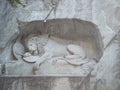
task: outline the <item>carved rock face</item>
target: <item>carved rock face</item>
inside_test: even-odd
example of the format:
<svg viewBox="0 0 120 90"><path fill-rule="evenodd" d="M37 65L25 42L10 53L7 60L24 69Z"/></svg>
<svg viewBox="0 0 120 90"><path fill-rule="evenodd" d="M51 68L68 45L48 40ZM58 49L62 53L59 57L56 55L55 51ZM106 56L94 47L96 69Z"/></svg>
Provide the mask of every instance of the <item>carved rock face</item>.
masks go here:
<svg viewBox="0 0 120 90"><path fill-rule="evenodd" d="M38 38L39 37L34 36L33 38L33 35L30 35L30 37L29 35L25 41L26 47L27 47L29 52L31 53L35 53L33 52L37 51L37 42L36 42Z"/></svg>
<svg viewBox="0 0 120 90"><path fill-rule="evenodd" d="M69 44L67 48L69 52L73 55L78 55L82 58L85 58L86 55L85 52L81 46L71 44L70 46Z"/></svg>
<svg viewBox="0 0 120 90"><path fill-rule="evenodd" d="M28 52L25 53L23 59L28 62L35 62L41 59L41 57L45 52L44 46L47 44L47 40L48 40L45 34L43 37L42 35L38 35L32 34L28 36L25 41L25 44L28 49Z"/></svg>
<svg viewBox="0 0 120 90"><path fill-rule="evenodd" d="M17 41L25 48L24 53L22 53L23 57L22 59L26 60L25 61L34 63L36 62L35 66L39 65L37 66L43 70L47 69L47 71L50 64L52 68L52 58L55 57L61 57L65 60L58 60L60 61L56 64L56 68L59 64L60 68L59 69L63 66L59 63L65 64L72 68L71 66L73 65L73 64L78 66L78 68L81 64L80 60L81 61L85 57L92 59L94 58L98 60L101 56L103 52L102 51L102 42L100 34L98 29L93 23L75 19L57 19L53 20L49 20L45 23L41 23L43 22L41 21L28 22L28 23L21 26L20 31L19 39ZM42 61L43 63L44 61L46 62L44 64L41 65ZM62 67L66 69L67 70L68 67ZM39 68L40 72L39 74L38 72L38 76L41 72L41 70ZM51 38L53 37L58 38L56 39L55 39ZM60 39L59 41L54 41L54 40L58 40L57 39ZM51 69L50 71L49 69L50 73L52 73ZM64 43L62 43L62 41L60 40L63 40ZM14 49L15 47L17 45L14 45ZM22 70L21 73L24 73ZM71 55L71 56L68 55L72 54ZM48 63L48 65L45 64ZM27 68L26 65L25 68ZM39 32L41 33L36 33ZM50 36L49 38L47 37ZM54 39L52 40L49 39ZM74 60L69 60L72 59ZM78 64L79 61L79 66ZM65 72L67 71L62 71Z"/></svg>
<svg viewBox="0 0 120 90"><path fill-rule="evenodd" d="M41 36L39 35L30 35L26 38L25 42L27 49L28 47L28 52L29 52L34 55L38 55L37 54L41 55L45 52L43 47L46 45L47 41L46 35L45 37L42 37L42 34Z"/></svg>
<svg viewBox="0 0 120 90"><path fill-rule="evenodd" d="M51 36L49 37L53 36L63 39L68 40L81 41L85 42L85 45L82 46L85 46L86 50L85 50L87 55L92 58L94 58L98 60L99 60L102 55L103 49L103 44L101 36L99 30L96 25L91 22L81 20L77 19L50 19L52 20L47 20L47 22L45 23L41 20L42 21L37 21L27 22L27 24L21 25L19 25L20 29L20 31L23 37L26 38L27 35L33 34L35 33L40 35L47 34ZM91 43L91 45L87 45L90 43ZM41 33L38 33L39 32Z"/></svg>

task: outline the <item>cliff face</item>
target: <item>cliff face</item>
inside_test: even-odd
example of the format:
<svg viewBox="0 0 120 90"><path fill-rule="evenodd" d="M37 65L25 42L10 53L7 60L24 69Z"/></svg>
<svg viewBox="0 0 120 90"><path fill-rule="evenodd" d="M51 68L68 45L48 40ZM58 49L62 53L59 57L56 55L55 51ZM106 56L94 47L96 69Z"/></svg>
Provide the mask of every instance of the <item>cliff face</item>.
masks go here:
<svg viewBox="0 0 120 90"><path fill-rule="evenodd" d="M119 67L120 65L118 63L120 62L119 59L119 54L120 48L119 50L120 41L118 32L120 29L120 0L58 0L54 0L56 4L56 1L58 2L54 10L52 11L47 19L66 18L75 18L87 21L89 21L97 25L100 30L103 40L105 49L104 52L103 56L98 64L92 74L93 74L94 78L90 78L95 82L91 84L96 87L96 90L118 90L120 89L118 86L120 85L119 74ZM50 11L52 7L52 4L50 0L25 0L21 1L26 4L26 7L24 8L21 6L19 4L17 8L15 8L11 7L7 0L0 0L0 50L2 51L9 39L14 33L14 32L18 31L17 23L16 18L21 21L30 22L28 21L40 20L44 20ZM115 36L116 34L116 38Z"/></svg>
<svg viewBox="0 0 120 90"><path fill-rule="evenodd" d="M29 21L40 20L44 20L50 11L52 7L52 1L56 3L57 2L55 9L51 12L47 19L64 18L76 18L92 22L96 24L99 28L101 32L104 39L105 47L111 37L120 29L120 14L119 16L120 10L120 1L118 0L100 0L102 1L96 0L71 0L73 1L65 0L34 0L36 1L28 0L22 2L26 4L26 6L24 9L23 7L18 5L18 8L12 8L8 2L3 0L1 0L0 16L1 22L0 20L1 26L0 28L1 32L1 36L0 40L1 42L0 46L3 47L4 47L6 42L8 41L8 37L9 37L14 33L12 32L17 31L17 29L16 18L20 20L21 21ZM4 39L1 38L5 37L4 38ZM5 42L4 40L5 38ZM7 34L8 33L10 34Z"/></svg>
<svg viewBox="0 0 120 90"><path fill-rule="evenodd" d="M14 18L15 14L14 13L15 9L11 7L8 1L6 0L0 0L0 48L4 48L5 46L5 45L9 39L13 34L16 29L16 27L15 16Z"/></svg>

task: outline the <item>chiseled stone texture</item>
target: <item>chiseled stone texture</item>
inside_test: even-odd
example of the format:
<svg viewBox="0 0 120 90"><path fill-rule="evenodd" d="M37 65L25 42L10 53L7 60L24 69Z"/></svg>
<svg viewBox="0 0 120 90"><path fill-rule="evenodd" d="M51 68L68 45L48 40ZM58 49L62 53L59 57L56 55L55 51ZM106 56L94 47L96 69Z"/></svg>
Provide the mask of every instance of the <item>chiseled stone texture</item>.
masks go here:
<svg viewBox="0 0 120 90"><path fill-rule="evenodd" d="M76 18L93 22L94 23L98 26L101 32L105 46L118 31L120 28L120 14L119 16L120 10L120 1L118 0L96 0L71 0L73 1L67 0L55 0L59 2L58 3L57 7L53 10L48 18L48 19L63 18ZM0 47L4 47L6 43L10 37L14 32L18 30L17 27L16 18L20 20L21 21L26 21L43 20L47 16L50 11L52 7L51 0L34 0L36 1L28 0L22 0L25 4L26 2L26 6L24 9L22 6L18 5L18 8L12 8L9 4L8 2L1 0L1 8L0 12L1 14L0 18L1 18L0 24L1 22L0 33L1 39L0 37L1 44L0 42ZM4 39L1 38L5 37L4 38ZM6 23L7 21L7 25Z"/></svg>
<svg viewBox="0 0 120 90"><path fill-rule="evenodd" d="M82 80L81 78L71 77L45 77L38 76L34 77L4 77L0 78L0 89L3 90L89 90L84 88L86 87L84 86L81 88L80 84Z"/></svg>
<svg viewBox="0 0 120 90"><path fill-rule="evenodd" d="M16 19L14 11L15 11L15 8L12 8L7 0L0 0L0 46L0 50L3 50L1 48L4 48L6 44L9 39L13 34L17 29L18 31L17 26Z"/></svg>
<svg viewBox="0 0 120 90"><path fill-rule="evenodd" d="M52 12L48 18L50 19L61 18L76 18L93 22L94 23L98 26L102 35L104 43L105 48L106 47L108 43L114 36L114 35L118 33L118 30L120 30L120 0L59 0L59 3L56 9ZM11 7L7 1L8 0L0 0L0 46L0 50L2 50L1 48L4 48L6 44L9 39L13 34L15 32L18 30L16 20L17 17L20 21L25 21L42 20L46 17L49 12L51 8L51 1L49 0L26 0L26 6L24 9L22 6L18 6L16 9ZM95 74L95 80L96 78L98 82L95 85L96 90L120 90L120 87L118 87L120 84L119 76L120 76L119 64L118 64L120 61L119 52L117 51L120 51L119 47L119 38L114 38L114 39L111 43L106 49L103 56L100 61L96 67L94 72Z"/></svg>
<svg viewBox="0 0 120 90"><path fill-rule="evenodd" d="M120 73L120 55L119 57L120 49L120 40L119 36L117 37L116 38L116 39L112 41L112 42L106 50L105 50L103 55L99 62L96 66L93 72L91 73L96 76L94 78L94 80L92 77L91 80L93 79L93 81L95 80L96 82L94 84L94 88L97 88L94 90L118 90L120 89L119 84L120 86L120 77L119 79ZM93 84L92 82L91 84Z"/></svg>

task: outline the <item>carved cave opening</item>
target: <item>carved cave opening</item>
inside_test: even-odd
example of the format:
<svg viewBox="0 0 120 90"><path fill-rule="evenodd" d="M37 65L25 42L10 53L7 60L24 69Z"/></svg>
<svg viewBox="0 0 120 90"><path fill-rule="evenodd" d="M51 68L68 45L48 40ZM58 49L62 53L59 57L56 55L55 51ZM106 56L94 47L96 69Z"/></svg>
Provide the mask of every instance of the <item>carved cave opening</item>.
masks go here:
<svg viewBox="0 0 120 90"><path fill-rule="evenodd" d="M52 20L47 20L47 22L45 22L41 20L37 21L25 22L18 22L19 26L19 32L20 33L14 34L18 36L13 36L11 42L7 46L11 47L8 53L10 52L11 57L7 58L5 65L6 75L44 75L71 75L86 76L94 67L101 57L103 53L103 44L101 36L99 30L96 25L91 22L81 20L77 19L50 19ZM88 67L87 68L87 69L84 68Z"/></svg>

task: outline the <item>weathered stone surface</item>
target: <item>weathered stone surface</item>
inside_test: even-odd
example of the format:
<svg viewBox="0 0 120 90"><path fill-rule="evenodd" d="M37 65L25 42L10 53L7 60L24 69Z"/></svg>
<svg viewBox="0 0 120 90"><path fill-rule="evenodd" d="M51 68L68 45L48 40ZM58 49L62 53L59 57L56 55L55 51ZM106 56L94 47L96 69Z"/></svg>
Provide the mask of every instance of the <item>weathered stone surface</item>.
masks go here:
<svg viewBox="0 0 120 90"><path fill-rule="evenodd" d="M114 39L115 34L117 33L120 28L120 1L118 0L70 0L59 0L59 4L58 4L56 9L52 12L48 18L50 19L59 18L76 18L89 21L95 23L99 28L103 38L104 44L105 49L106 47L105 53L100 61L101 61L98 65L95 70L96 70L97 74L95 77L96 80L101 79L97 82L99 83L95 85L97 88L97 90L118 90L120 89L119 84L119 69L118 71L119 65L118 66L119 60L119 48L117 40ZM6 0L1 0L0 3L0 48L4 48L9 39L13 34L15 32L18 30L17 27L16 18L17 18L22 21L27 21L42 20L46 17L49 12L51 8L51 1L49 0L26 0L26 7L24 8L23 9L20 5L19 8L13 9ZM106 83L104 84L103 82L105 81ZM1 50L0 52L4 49L0 49ZM112 38L115 40L111 40ZM111 41L110 43L108 42Z"/></svg>
<svg viewBox="0 0 120 90"><path fill-rule="evenodd" d="M73 55L78 55L82 58L85 58L86 56L85 52L81 46L75 45L68 45L67 49L68 49L69 52Z"/></svg>
<svg viewBox="0 0 120 90"><path fill-rule="evenodd" d="M16 18L15 9L11 7L8 1L0 0L0 48L4 48L6 45L6 44L11 36L18 30L17 27Z"/></svg>
<svg viewBox="0 0 120 90"><path fill-rule="evenodd" d="M39 76L35 76L37 77L0 77L0 89L5 90L17 90L15 89L20 90L36 90L34 89L39 90L67 90L65 89L71 90L75 90L73 89L80 90L85 90L85 88L90 88L88 87L87 87L89 80L89 76L87 80L88 81L84 80L84 77L80 78L81 77L56 77L48 76L50 77L44 76L46 77Z"/></svg>
<svg viewBox="0 0 120 90"><path fill-rule="evenodd" d="M29 63L34 63L39 60L40 60L40 56L34 56L30 55L32 56L23 57L23 61L24 60Z"/></svg>

